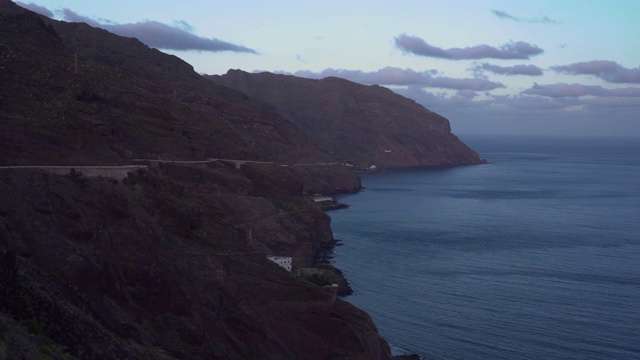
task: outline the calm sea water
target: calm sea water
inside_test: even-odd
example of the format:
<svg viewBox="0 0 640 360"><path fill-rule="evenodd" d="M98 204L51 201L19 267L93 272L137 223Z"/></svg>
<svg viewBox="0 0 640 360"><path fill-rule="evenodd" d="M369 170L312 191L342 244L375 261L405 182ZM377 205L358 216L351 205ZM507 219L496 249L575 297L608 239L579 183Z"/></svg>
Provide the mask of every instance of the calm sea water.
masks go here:
<svg viewBox="0 0 640 360"><path fill-rule="evenodd" d="M398 353L416 353L428 359L640 359L640 139L501 137L470 137L462 139L492 164L438 170L400 171L361 175L365 189L359 194L344 196L341 201L350 205L349 209L331 212L333 234L344 243L335 250L334 263L343 270L356 292L346 299L370 313L384 336Z"/></svg>

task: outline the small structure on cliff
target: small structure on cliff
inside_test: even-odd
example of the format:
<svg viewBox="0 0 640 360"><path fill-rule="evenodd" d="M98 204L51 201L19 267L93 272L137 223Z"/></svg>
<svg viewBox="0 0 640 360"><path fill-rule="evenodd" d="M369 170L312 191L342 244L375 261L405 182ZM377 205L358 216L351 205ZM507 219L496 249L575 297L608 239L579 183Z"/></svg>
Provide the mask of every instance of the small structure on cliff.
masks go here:
<svg viewBox="0 0 640 360"><path fill-rule="evenodd" d="M325 211L332 210L343 209L348 207L348 205L337 202L334 198L322 195L314 195L312 198L315 204Z"/></svg>
<svg viewBox="0 0 640 360"><path fill-rule="evenodd" d="M330 301L331 304L333 305L335 302L338 292L339 284L335 283L333 283L329 286L325 286L322 288L328 289L329 292L331 296Z"/></svg>
<svg viewBox="0 0 640 360"><path fill-rule="evenodd" d="M292 258L290 257L276 256L268 256L267 258L273 262L277 264L286 270L290 272L291 272L292 268Z"/></svg>
<svg viewBox="0 0 640 360"><path fill-rule="evenodd" d="M335 200L331 197L326 196L317 194L312 197L313 201L317 204L321 204L327 202L331 202Z"/></svg>

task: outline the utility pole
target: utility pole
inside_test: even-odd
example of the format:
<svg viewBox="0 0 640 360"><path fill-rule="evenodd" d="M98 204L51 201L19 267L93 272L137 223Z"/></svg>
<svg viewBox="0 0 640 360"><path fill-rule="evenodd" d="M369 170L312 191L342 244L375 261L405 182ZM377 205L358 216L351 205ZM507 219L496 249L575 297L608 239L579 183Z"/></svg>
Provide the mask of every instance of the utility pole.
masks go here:
<svg viewBox="0 0 640 360"><path fill-rule="evenodd" d="M76 51L74 54L74 71L77 75L78 71L78 59L77 55L78 55Z"/></svg>

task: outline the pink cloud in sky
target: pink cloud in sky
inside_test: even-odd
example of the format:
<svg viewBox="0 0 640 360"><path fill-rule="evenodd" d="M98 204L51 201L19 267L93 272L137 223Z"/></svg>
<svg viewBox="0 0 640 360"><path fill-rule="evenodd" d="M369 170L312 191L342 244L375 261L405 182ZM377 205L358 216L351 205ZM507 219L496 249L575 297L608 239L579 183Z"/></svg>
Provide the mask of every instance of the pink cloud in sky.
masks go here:
<svg viewBox="0 0 640 360"><path fill-rule="evenodd" d="M549 18L548 16L544 15L537 17L525 17L515 16L511 14L504 11L494 9L490 11L496 16L502 19L515 21L516 22L530 23L549 24L559 24L562 22Z"/></svg>
<svg viewBox="0 0 640 360"><path fill-rule="evenodd" d="M617 63L618 62L603 60L596 60L594 61L580 62L567 65L551 67L554 71L567 74L576 75L593 75L608 82L615 83L640 83L640 67L634 68L626 68Z"/></svg>
<svg viewBox="0 0 640 360"><path fill-rule="evenodd" d="M429 44L421 38L404 34L395 37L395 46L404 52L420 56L448 59L451 60L469 60L490 58L495 59L528 59L532 56L538 55L544 52L544 50L535 45L530 44L522 41L516 42L512 42L496 47L483 44L464 48L458 48L442 49Z"/></svg>
<svg viewBox="0 0 640 360"><path fill-rule="evenodd" d="M515 75L538 76L543 75L543 70L535 65L523 65L523 64L511 66L500 66L487 63L477 65L474 69L474 71L480 71L485 70L491 72L495 74L511 76Z"/></svg>
<svg viewBox="0 0 640 360"><path fill-rule="evenodd" d="M304 71L299 71L292 74L296 76L310 78L321 78L333 76L364 84L393 85L397 86L410 85L414 85L422 87L428 87L459 90L488 91L504 87L502 83L490 81L485 79L438 77L433 76L437 71L424 71L420 72L409 69L404 69L393 67L386 67L369 73L358 70L332 69L326 69L320 72Z"/></svg>
<svg viewBox="0 0 640 360"><path fill-rule="evenodd" d="M25 2L16 1L16 4L24 8L37 13L41 15L43 15L47 17L52 18L54 17L54 13L50 10L45 7L32 3L23 3Z"/></svg>
<svg viewBox="0 0 640 360"><path fill-rule="evenodd" d="M522 94L529 95L536 95L556 98L559 97L572 97L589 96L612 97L640 97L640 88L629 87L627 88L622 88L608 89L601 86L593 85L571 84L561 83L546 85L538 85L537 82L534 86L522 92Z"/></svg>
<svg viewBox="0 0 640 360"><path fill-rule="evenodd" d="M66 8L60 11L65 21L74 22L83 22L95 27L104 29L120 36L136 38L147 45L151 47L162 49L188 51L202 51L217 52L222 51L243 52L257 54L257 51L243 46L234 44L213 38L207 38L199 36L191 32L192 28L188 23L181 21L177 22L175 26L172 26L156 21L147 20L142 22L122 24L113 23L105 21L98 21L78 14Z"/></svg>

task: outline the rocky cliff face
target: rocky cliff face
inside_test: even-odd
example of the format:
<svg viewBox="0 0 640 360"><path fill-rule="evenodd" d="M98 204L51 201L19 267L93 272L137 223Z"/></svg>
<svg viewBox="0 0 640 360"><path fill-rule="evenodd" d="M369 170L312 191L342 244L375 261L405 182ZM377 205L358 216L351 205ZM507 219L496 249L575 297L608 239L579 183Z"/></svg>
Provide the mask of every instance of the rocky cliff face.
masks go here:
<svg viewBox="0 0 640 360"><path fill-rule="evenodd" d="M275 164L246 164L239 168L228 162L197 164L155 163L122 179L87 177L76 171L63 175L38 170L0 169L0 358L165 359L389 359L389 349L367 314L338 299L334 304L325 290L296 277L266 259L267 254L291 256L302 266L309 263L315 250L331 238L328 217L301 196L308 185L299 172L310 174L292 164L329 162L331 158L269 104L200 78L186 63L145 46L135 40L121 38L83 24L70 24L44 19L5 0L0 0L0 165L102 165L129 164L134 158L193 160L212 158L263 160ZM347 189L358 181L353 173L343 184ZM325 176L323 184L332 188L333 177Z"/></svg>
<svg viewBox="0 0 640 360"><path fill-rule="evenodd" d="M0 155L3 165L32 165L125 164L136 158L155 159L204 160L208 158L220 158L270 161L287 164L328 162L331 158L292 123L280 116L272 105L258 99L250 99L240 92L206 81L182 60L147 47L135 39L119 37L81 23L65 23L40 17L5 0L0 5L1 18L0 59L0 114L4 120L0 134ZM357 182L355 174L347 174L351 182ZM316 184L304 184L311 188Z"/></svg>
<svg viewBox="0 0 640 360"><path fill-rule="evenodd" d="M481 163L479 156L451 133L448 120L414 102L380 86L365 86L342 79L332 77L316 80L266 73L252 74L237 70L230 70L226 75L207 77L214 82L237 89L251 96L265 100L273 104L283 116L295 123L302 129L337 161L352 162L362 169L373 165L380 167L446 166Z"/></svg>
<svg viewBox="0 0 640 360"><path fill-rule="evenodd" d="M243 181L233 169L216 167L183 169L179 166L162 166L131 175L120 183L109 179L87 178L79 174L63 176L32 170L5 170L0 173L0 350L5 358L60 356L91 359L193 359L386 359L390 351L367 314L339 300L332 304L330 293L321 288L297 278L269 261L246 239L242 224L254 224L256 240L271 238L261 246L278 244L281 255L304 256L309 247L317 246L329 232L327 216L313 207L301 208L302 199L290 194L289 189ZM267 218L255 209L270 210ZM273 195L268 199L257 195L267 193ZM296 241L303 242L307 246L296 246Z"/></svg>

